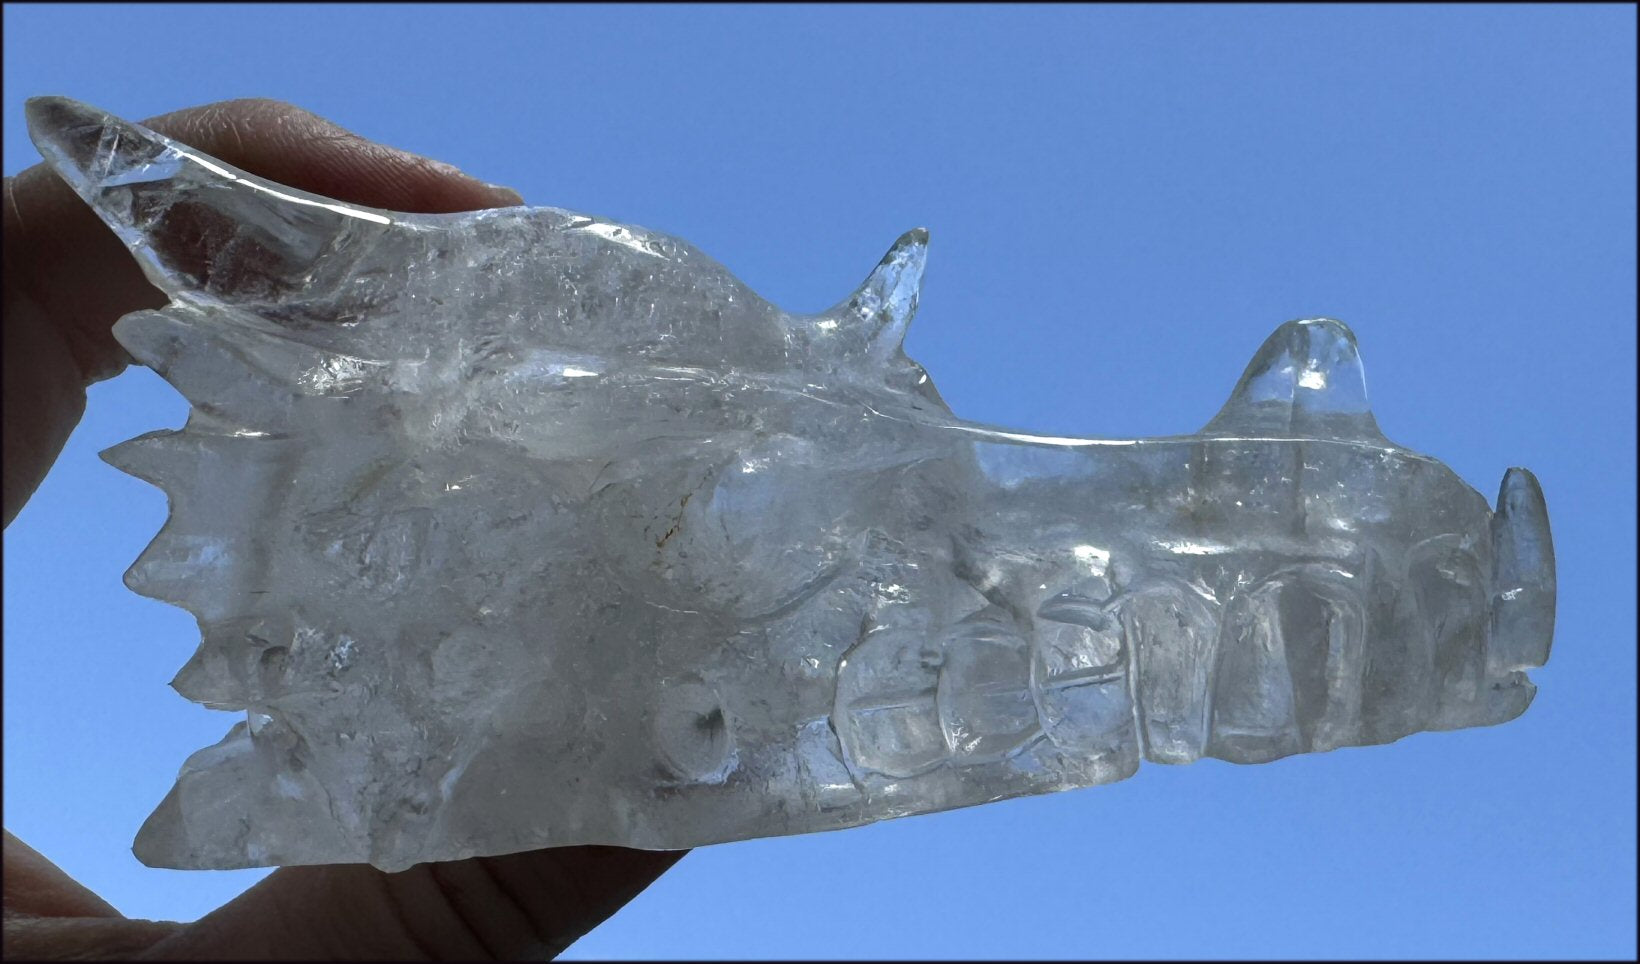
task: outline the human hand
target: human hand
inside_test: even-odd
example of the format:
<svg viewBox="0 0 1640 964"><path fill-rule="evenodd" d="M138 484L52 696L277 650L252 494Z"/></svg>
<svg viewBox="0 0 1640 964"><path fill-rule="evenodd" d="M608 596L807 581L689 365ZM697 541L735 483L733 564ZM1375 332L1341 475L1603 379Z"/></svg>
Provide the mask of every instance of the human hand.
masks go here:
<svg viewBox="0 0 1640 964"><path fill-rule="evenodd" d="M544 959L555 955L622 906L680 858L682 853L585 846L421 865L390 875L363 864L283 868L196 923L129 920L8 831L3 835L4 941L7 958L304 959ZM112 337L110 327L125 313L166 304L118 239L43 163L5 180L4 253L3 510L7 526L43 479L85 409L87 386L122 371L131 360ZM373 207L421 213L464 211L523 203L515 192L482 183L445 164L375 144L291 105L269 100L234 100L178 111L142 124L251 173L321 195Z"/></svg>

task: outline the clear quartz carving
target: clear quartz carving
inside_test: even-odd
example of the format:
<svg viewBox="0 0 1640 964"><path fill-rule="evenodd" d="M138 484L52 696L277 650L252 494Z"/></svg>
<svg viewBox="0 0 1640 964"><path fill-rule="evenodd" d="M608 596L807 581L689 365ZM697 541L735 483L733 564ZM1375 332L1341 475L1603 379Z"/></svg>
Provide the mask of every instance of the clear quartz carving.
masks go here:
<svg viewBox="0 0 1640 964"><path fill-rule="evenodd" d="M188 869L367 861L381 868L583 842L665 849L824 829L1126 779L1141 762L1255 761L1514 719L1528 704L1551 641L1556 581L1544 498L1529 471L1508 471L1495 510L1440 462L1388 442L1370 414L1353 334L1331 319L1288 322L1264 343L1221 412L1198 434L1156 439L1063 439L988 428L956 419L900 344L916 305L927 236L906 233L852 296L818 316L781 312L687 242L551 207L432 216L363 209L270 183L100 111L56 97L29 102L30 131L46 159L126 242L171 304L122 318L115 336L193 403L185 429L150 433L105 452L110 463L167 491L171 517L126 576L133 590L189 609L203 642L172 684L191 701L246 714L221 743L195 754L135 842L144 863Z"/></svg>

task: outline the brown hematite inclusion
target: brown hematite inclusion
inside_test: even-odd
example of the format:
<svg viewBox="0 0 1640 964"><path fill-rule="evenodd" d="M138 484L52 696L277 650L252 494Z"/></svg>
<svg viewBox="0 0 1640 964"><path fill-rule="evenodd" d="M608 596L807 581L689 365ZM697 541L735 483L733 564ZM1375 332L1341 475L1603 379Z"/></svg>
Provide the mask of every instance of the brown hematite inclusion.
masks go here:
<svg viewBox="0 0 1640 964"><path fill-rule="evenodd" d="M261 180L150 131L68 99L31 100L30 131L46 159L125 241L172 303L121 319L117 339L193 403L185 429L152 433L108 450L108 461L168 492L171 517L126 576L132 589L194 612L204 640L173 684L189 700L246 714L219 745L195 753L135 843L149 865L210 868L368 861L381 868L587 842L663 849L810 831L1120 780L1147 760L1182 764L1206 755L1242 763L1510 720L1527 707L1551 641L1556 582L1544 498L1529 471L1508 471L1495 509L1440 462L1388 442L1371 416L1353 334L1332 319L1290 321L1265 341L1222 411L1198 434L1155 439L1055 439L958 420L901 346L924 268L926 233L907 232L851 297L816 316L780 311L685 241L549 207L420 216L360 208Z"/></svg>

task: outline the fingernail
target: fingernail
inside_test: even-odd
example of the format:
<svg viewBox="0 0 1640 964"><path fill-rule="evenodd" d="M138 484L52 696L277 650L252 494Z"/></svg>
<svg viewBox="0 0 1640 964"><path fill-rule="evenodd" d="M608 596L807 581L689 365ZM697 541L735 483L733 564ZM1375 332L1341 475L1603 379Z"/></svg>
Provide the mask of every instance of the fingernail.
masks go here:
<svg viewBox="0 0 1640 964"><path fill-rule="evenodd" d="M482 187L495 201L497 207L512 206L520 206L525 203L519 192L509 187L484 181L447 162L401 151L426 168L435 172L444 177L457 178Z"/></svg>
<svg viewBox="0 0 1640 964"><path fill-rule="evenodd" d="M407 156L411 158L416 162L443 176L452 177L457 177L469 180L476 180L456 166L450 163L420 155L405 152Z"/></svg>
<svg viewBox="0 0 1640 964"><path fill-rule="evenodd" d="M521 194L513 188L491 183L484 183L484 187L495 197L507 201L506 206L521 206L525 203Z"/></svg>

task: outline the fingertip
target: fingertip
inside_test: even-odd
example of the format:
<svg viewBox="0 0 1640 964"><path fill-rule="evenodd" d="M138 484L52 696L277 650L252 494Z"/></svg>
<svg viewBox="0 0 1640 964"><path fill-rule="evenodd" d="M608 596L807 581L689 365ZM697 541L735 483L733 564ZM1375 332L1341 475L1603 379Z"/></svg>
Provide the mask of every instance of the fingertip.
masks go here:
<svg viewBox="0 0 1640 964"><path fill-rule="evenodd" d="M485 183L484 186L496 201L495 207L502 207L523 206L525 202L521 194L514 189L497 184Z"/></svg>
<svg viewBox="0 0 1640 964"><path fill-rule="evenodd" d="M398 210L425 213L444 213L521 206L524 202L520 192L503 185L485 182L451 164L404 152L398 152L399 157L388 162L381 186L388 191L401 190L403 205ZM392 208L393 204L379 204L375 206Z"/></svg>

